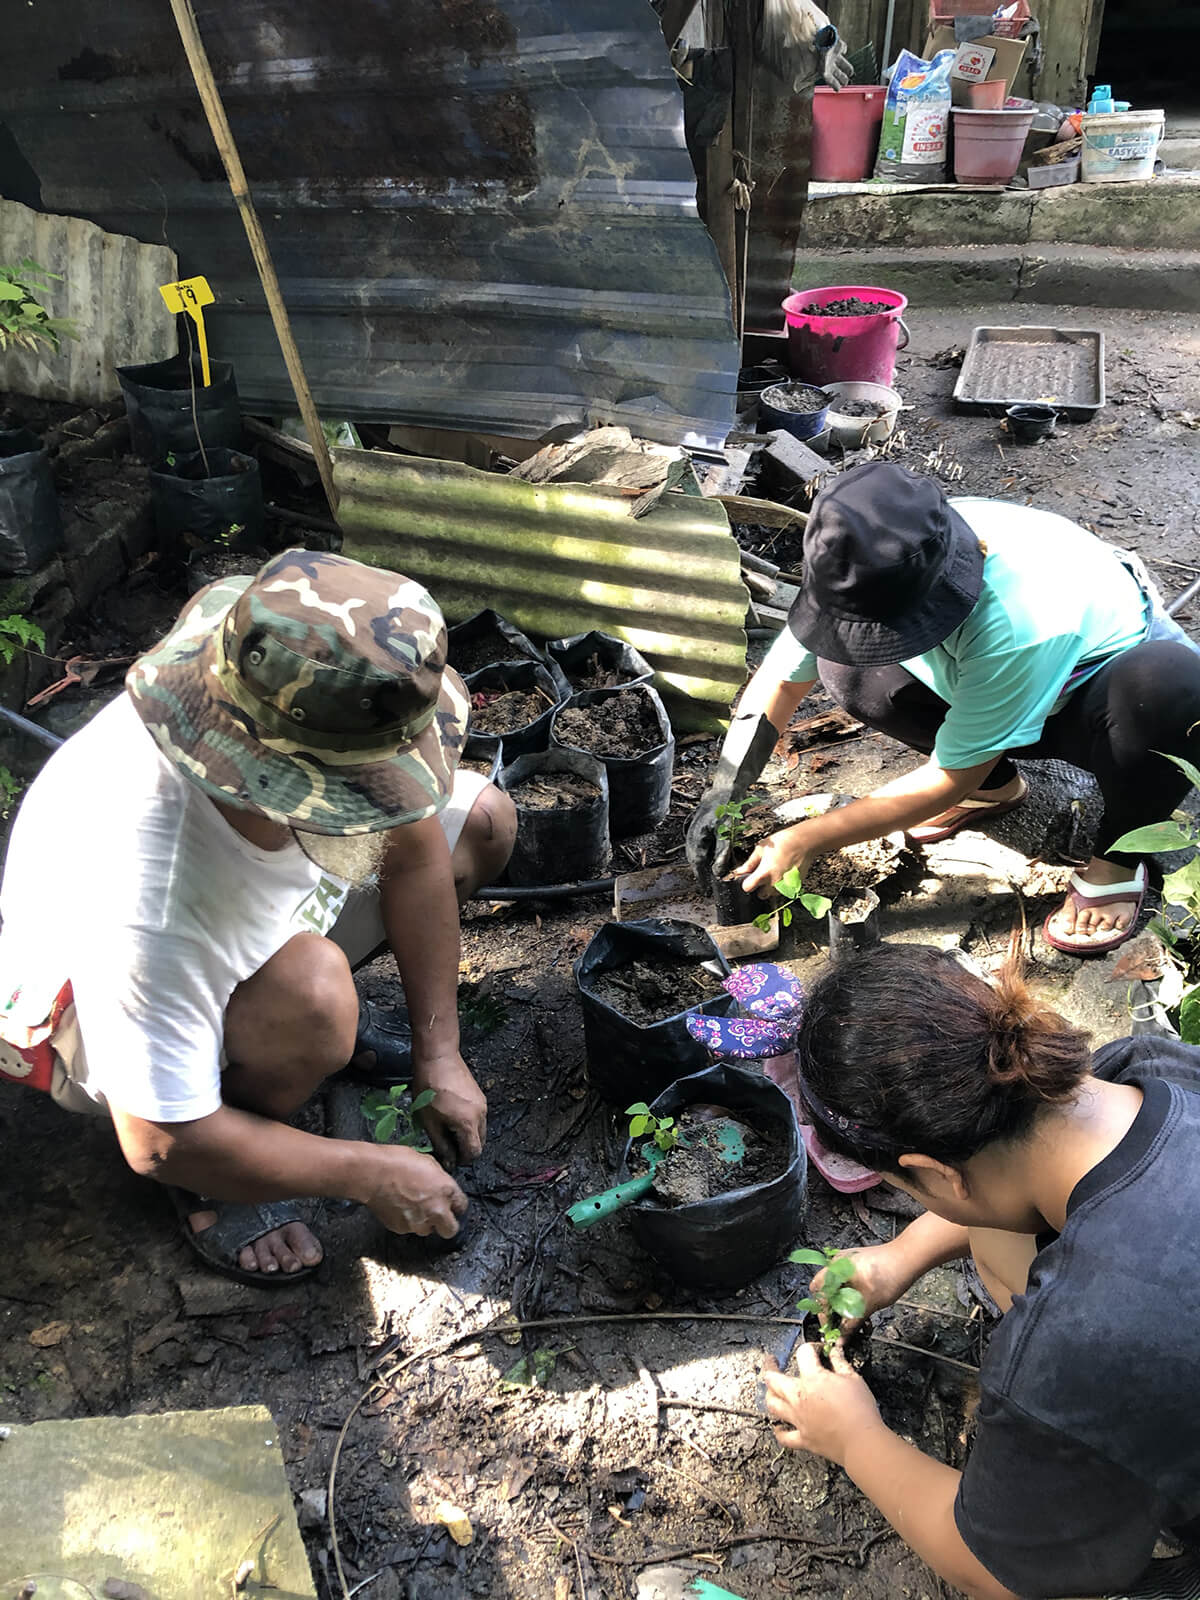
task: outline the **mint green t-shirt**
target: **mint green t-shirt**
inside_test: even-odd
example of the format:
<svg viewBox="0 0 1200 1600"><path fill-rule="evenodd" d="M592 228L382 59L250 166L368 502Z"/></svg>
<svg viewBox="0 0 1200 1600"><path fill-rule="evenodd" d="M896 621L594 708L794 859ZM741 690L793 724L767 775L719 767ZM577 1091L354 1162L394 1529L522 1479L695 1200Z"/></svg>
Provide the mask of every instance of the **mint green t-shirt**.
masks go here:
<svg viewBox="0 0 1200 1600"><path fill-rule="evenodd" d="M938 646L901 664L950 706L938 732L932 759L945 770L965 769L1037 740L1048 717L1064 703L1067 681L1075 671L1140 642L1149 624L1148 602L1113 548L1070 520L1050 512L980 497L949 501L987 547L980 597L966 620ZM816 658L785 627L764 662L764 669L791 683L817 678Z"/></svg>

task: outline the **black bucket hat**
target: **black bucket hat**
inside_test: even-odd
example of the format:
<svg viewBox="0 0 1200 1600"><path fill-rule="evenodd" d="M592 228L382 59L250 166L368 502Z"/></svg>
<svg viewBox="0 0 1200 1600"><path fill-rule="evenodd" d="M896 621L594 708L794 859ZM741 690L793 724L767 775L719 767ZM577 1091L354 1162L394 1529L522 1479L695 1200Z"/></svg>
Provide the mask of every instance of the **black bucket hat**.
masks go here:
<svg viewBox="0 0 1200 1600"><path fill-rule="evenodd" d="M842 475L816 497L804 538L803 588L790 610L788 624L795 637L816 656L841 665L891 665L913 658L945 640L968 616L981 592L984 550L972 527L949 505L938 484L887 461L870 461Z"/></svg>

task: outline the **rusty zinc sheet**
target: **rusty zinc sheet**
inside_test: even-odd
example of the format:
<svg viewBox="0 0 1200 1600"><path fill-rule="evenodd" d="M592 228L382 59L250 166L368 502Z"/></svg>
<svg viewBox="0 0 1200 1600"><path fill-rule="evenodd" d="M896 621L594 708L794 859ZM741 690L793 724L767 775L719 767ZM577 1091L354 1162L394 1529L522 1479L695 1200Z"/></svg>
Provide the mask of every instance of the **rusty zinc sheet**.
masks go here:
<svg viewBox="0 0 1200 1600"><path fill-rule="evenodd" d="M683 139L682 104L653 8L644 0L205 0L196 11L274 258L316 401L325 414L534 437L555 424L618 420L640 436L698 445L720 443L733 420L737 359L727 290L714 248L696 213L694 177ZM295 407L253 263L165 0L11 0L0 58L0 193L40 194L40 206L175 249L183 274L206 273L219 302L208 315L214 352L234 362L243 403L272 415Z"/></svg>
<svg viewBox="0 0 1200 1600"><path fill-rule="evenodd" d="M677 728L716 728L745 677L747 592L740 578L740 557L721 504L689 494L666 493L651 512L635 520L626 499L591 485L535 484L453 463L372 451L340 449L333 451L345 555L401 571L425 583L453 623L489 605L531 633L550 638L600 627L634 645L648 658Z"/></svg>

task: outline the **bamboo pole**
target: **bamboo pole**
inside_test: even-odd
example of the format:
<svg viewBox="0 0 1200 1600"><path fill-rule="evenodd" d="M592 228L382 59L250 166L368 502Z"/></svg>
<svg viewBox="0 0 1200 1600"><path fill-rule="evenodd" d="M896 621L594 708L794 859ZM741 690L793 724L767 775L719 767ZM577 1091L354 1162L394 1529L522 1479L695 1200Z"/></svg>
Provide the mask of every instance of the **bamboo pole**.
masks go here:
<svg viewBox="0 0 1200 1600"><path fill-rule="evenodd" d="M337 498L330 455L292 330L271 256L249 189L242 163L199 30L191 0L169 0L201 101L237 207L241 216L277 336L331 512L336 516Z"/></svg>

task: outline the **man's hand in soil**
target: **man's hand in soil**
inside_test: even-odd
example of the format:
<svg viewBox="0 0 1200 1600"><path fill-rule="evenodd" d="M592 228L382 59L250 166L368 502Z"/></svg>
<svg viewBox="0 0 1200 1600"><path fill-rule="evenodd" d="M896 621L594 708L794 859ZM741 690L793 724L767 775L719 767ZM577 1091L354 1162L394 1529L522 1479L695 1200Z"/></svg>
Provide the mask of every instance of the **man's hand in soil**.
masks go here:
<svg viewBox="0 0 1200 1600"><path fill-rule="evenodd" d="M426 1236L435 1233L443 1238L453 1238L458 1230L458 1220L467 1210L467 1199L455 1181L433 1157L408 1148L396 1146L378 1150L377 1155L383 1159L373 1164L369 1182L361 1197L373 1214L391 1231Z"/></svg>
<svg viewBox="0 0 1200 1600"><path fill-rule="evenodd" d="M762 1370L766 1391L766 1411L775 1423L776 1439L787 1448L808 1451L843 1466L850 1442L860 1435L883 1427L876 1404L866 1383L853 1370L839 1341L830 1352L831 1370L822 1363L820 1345L802 1342L797 1351L795 1375L781 1373L773 1357L765 1357Z"/></svg>
<svg viewBox="0 0 1200 1600"><path fill-rule="evenodd" d="M456 1050L414 1061L413 1094L428 1089L434 1091L434 1100L417 1116L433 1144L438 1159L447 1167L472 1161L481 1154L486 1138L487 1101L461 1055Z"/></svg>

